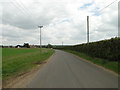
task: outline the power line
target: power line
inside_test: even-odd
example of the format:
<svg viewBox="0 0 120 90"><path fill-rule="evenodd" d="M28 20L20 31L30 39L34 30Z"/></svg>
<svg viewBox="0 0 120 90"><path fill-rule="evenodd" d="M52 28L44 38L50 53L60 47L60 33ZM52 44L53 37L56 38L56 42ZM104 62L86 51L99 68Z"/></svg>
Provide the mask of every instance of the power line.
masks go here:
<svg viewBox="0 0 120 90"><path fill-rule="evenodd" d="M19 2L16 0L16 4L17 2L19 6L26 11L26 13L30 15L31 17L32 15L30 14L32 14L30 10L31 9L26 8L24 4L20 1Z"/></svg>
<svg viewBox="0 0 120 90"><path fill-rule="evenodd" d="M117 1L118 0L116 0L114 1L100 10L97 12L100 12L107 8L108 7Z"/></svg>
<svg viewBox="0 0 120 90"><path fill-rule="evenodd" d="M17 5L22 8L23 11L24 9L25 13L26 13L31 16L32 15L28 12L29 11L25 9L24 6L23 6L16 0L15 0Z"/></svg>
<svg viewBox="0 0 120 90"><path fill-rule="evenodd" d="M102 12L102 11L113 4L117 1L119 0L116 0L114 1L103 8L96 12L98 13ZM92 16L91 15L91 17L92 17ZM91 25L92 25L92 24L91 23Z"/></svg>
<svg viewBox="0 0 120 90"><path fill-rule="evenodd" d="M24 3L21 1L20 2L23 6L25 8L32 14L31 10L25 7Z"/></svg>
<svg viewBox="0 0 120 90"><path fill-rule="evenodd" d="M10 4L6 6L13 6L17 8L19 12L20 10L21 14L26 15L27 15L24 10L23 10L17 5L16 4L16 3L11 0L10 2L3 2L1 3ZM6 21L9 20L4 17L3 18L3 22L4 20ZM17 11L14 15L17 14L15 15L19 15L19 13Z"/></svg>
<svg viewBox="0 0 120 90"><path fill-rule="evenodd" d="M26 10L24 6L23 8L24 4L23 6L16 0L15 1L15 2L12 0L11 1L11 3L22 12L22 14L29 16L27 15L32 16L28 11L27 8Z"/></svg>
<svg viewBox="0 0 120 90"><path fill-rule="evenodd" d="M12 1L11 3L18 9L24 14L27 14L19 7Z"/></svg>
<svg viewBox="0 0 120 90"><path fill-rule="evenodd" d="M11 0L11 3L22 12L22 14L29 16L28 15L24 9L23 11L22 7L21 9L19 5ZM16 6L16 4L17 4L17 5Z"/></svg>

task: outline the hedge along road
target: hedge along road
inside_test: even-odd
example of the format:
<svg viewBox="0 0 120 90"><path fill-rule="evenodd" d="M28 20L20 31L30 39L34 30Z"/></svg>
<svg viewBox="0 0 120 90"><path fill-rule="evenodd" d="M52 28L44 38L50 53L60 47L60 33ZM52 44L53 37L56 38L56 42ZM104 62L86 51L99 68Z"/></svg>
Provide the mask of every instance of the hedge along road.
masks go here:
<svg viewBox="0 0 120 90"><path fill-rule="evenodd" d="M69 53L63 51L57 50L55 50L55 54L51 57L51 59L47 64L47 65L40 70L39 71L35 78L29 83L27 87L30 88L118 88L118 77L115 75L101 68L99 68L92 64L79 59L79 58Z"/></svg>

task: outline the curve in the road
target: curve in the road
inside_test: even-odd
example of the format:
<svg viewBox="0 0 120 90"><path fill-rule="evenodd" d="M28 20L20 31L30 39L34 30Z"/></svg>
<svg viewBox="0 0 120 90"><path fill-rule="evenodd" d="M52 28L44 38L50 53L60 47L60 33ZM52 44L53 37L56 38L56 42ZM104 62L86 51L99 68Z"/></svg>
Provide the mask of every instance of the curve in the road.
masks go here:
<svg viewBox="0 0 120 90"><path fill-rule="evenodd" d="M82 60L81 60L73 55L69 53L63 51L57 50L56 50L54 55L52 56L50 61L46 64L46 66L39 70L39 72L35 78L31 81L27 87L30 88L118 88L118 77L100 68L96 67L96 66Z"/></svg>

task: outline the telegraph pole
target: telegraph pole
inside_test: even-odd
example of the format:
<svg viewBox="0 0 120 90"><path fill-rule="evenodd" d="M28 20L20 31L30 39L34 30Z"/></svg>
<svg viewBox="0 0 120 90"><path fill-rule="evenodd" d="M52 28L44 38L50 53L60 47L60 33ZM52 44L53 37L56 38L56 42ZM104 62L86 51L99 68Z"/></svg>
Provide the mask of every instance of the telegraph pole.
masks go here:
<svg viewBox="0 0 120 90"><path fill-rule="evenodd" d="M41 43L42 45L41 36L41 28L44 26L38 26L40 29L40 52L42 52L42 46Z"/></svg>
<svg viewBox="0 0 120 90"><path fill-rule="evenodd" d="M89 45L89 16L87 16L87 42Z"/></svg>
<svg viewBox="0 0 120 90"><path fill-rule="evenodd" d="M63 41L62 43L62 49L63 47Z"/></svg>
<svg viewBox="0 0 120 90"><path fill-rule="evenodd" d="M120 0L118 3L118 38L120 38Z"/></svg>

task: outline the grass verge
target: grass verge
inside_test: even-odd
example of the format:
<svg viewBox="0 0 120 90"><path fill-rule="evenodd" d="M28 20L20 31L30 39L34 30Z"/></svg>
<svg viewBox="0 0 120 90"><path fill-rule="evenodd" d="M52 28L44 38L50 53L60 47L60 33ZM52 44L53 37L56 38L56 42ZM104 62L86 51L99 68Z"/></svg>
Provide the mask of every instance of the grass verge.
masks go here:
<svg viewBox="0 0 120 90"><path fill-rule="evenodd" d="M93 63L98 65L103 66L103 67L113 71L118 74L118 72L120 72L119 68L118 70L119 65L118 67L118 62L116 61L110 61L99 58L91 57L83 53L78 52L70 50L63 50L66 51L70 53L74 54L82 58L92 62Z"/></svg>
<svg viewBox="0 0 120 90"><path fill-rule="evenodd" d="M5 80L9 78L10 77L15 76L19 76L21 74L26 72L30 70L39 64L43 61L49 58L54 52L54 50L50 49L42 49L42 53L40 53L40 49L30 49L32 48L26 49L21 49L7 48L3 48L2 51L2 79Z"/></svg>

